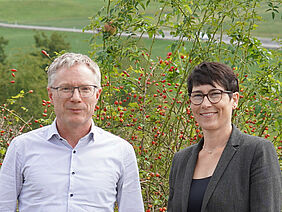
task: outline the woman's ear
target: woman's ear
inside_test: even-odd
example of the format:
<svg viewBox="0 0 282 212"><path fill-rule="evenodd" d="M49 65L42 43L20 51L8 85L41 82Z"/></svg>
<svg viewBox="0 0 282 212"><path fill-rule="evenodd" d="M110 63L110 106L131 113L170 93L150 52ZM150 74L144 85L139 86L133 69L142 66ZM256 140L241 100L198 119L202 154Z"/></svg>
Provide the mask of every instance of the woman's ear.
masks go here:
<svg viewBox="0 0 282 212"><path fill-rule="evenodd" d="M232 108L233 110L237 108L239 100L239 93L238 92L234 92L232 98L233 103Z"/></svg>

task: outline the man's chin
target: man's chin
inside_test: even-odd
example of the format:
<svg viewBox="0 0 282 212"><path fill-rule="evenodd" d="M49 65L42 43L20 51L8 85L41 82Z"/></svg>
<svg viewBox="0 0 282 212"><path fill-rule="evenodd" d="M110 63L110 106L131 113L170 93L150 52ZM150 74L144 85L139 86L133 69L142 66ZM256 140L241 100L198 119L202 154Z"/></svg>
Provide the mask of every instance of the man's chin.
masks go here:
<svg viewBox="0 0 282 212"><path fill-rule="evenodd" d="M91 124L91 120L86 120L85 118L77 117L70 117L70 118L66 120L66 124L69 125L76 127L84 125Z"/></svg>

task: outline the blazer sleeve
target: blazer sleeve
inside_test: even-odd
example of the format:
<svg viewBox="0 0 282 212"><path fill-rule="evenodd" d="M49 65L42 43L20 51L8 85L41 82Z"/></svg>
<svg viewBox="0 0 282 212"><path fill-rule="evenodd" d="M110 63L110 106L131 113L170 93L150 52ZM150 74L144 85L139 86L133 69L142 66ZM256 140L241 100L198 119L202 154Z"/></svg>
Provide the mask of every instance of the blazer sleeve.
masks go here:
<svg viewBox="0 0 282 212"><path fill-rule="evenodd" d="M256 148L254 154L251 166L250 181L250 212L281 212L281 172L275 148L271 142L264 140L261 142L257 142Z"/></svg>
<svg viewBox="0 0 282 212"><path fill-rule="evenodd" d="M173 212L173 204L174 188L174 181L175 177L174 174L175 162L177 153L176 153L173 158L170 172L169 177L169 191L168 206L167 211L169 212Z"/></svg>

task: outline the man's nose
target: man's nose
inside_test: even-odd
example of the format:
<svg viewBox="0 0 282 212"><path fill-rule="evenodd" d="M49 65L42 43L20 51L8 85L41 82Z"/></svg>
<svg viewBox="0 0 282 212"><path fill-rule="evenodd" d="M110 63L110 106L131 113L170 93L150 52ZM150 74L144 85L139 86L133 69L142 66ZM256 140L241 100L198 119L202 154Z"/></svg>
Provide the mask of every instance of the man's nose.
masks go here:
<svg viewBox="0 0 282 212"><path fill-rule="evenodd" d="M80 101L81 98L79 90L79 88L75 87L73 91L71 99L79 99Z"/></svg>

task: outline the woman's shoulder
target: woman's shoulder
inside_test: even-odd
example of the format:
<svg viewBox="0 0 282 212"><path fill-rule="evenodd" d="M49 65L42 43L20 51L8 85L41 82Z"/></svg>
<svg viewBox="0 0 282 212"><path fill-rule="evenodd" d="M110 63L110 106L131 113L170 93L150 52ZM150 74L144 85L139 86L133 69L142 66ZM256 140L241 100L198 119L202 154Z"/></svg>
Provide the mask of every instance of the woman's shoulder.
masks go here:
<svg viewBox="0 0 282 212"><path fill-rule="evenodd" d="M264 138L258 136L246 134L247 133L241 133L241 138L243 141L243 145L254 146L258 147L273 146L273 143L270 141Z"/></svg>
<svg viewBox="0 0 282 212"><path fill-rule="evenodd" d="M240 136L237 136L236 139L238 139L239 148L240 148L244 151L242 152L246 152L251 155L251 152L255 153L264 154L267 152L271 154L275 154L276 152L274 145L272 142L264 138L258 136L246 134L247 133L240 132Z"/></svg>
<svg viewBox="0 0 282 212"><path fill-rule="evenodd" d="M180 159L186 158L191 156L193 152L195 152L198 147L199 144L197 143L198 144L194 144L189 146L185 148L180 150L174 154L174 158L179 160Z"/></svg>

